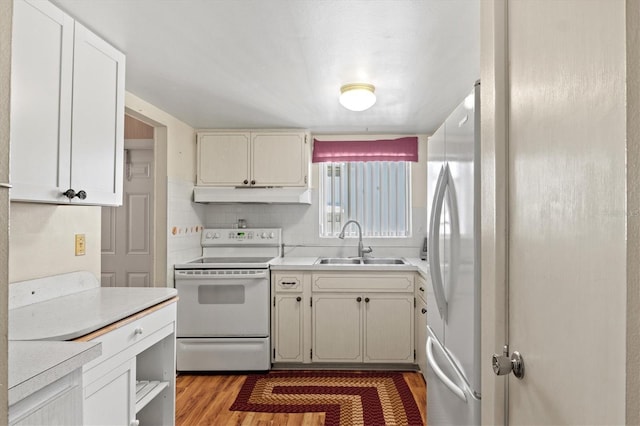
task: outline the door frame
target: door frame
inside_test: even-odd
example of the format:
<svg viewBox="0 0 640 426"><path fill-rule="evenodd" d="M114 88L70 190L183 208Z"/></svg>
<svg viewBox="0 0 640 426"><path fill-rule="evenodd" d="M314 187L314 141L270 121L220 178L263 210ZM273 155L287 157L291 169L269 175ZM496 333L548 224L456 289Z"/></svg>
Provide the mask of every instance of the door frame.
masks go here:
<svg viewBox="0 0 640 426"><path fill-rule="evenodd" d="M10 101L11 71L11 44L13 5L13 0L0 1L0 93L4 93L0 98L0 182L9 183L10 109ZM9 190L0 188L0 352L5 356L0 356L0 383L8 384L8 294L9 286L8 282L9 232ZM0 387L0 423L7 424L8 420L8 390L6 385Z"/></svg>
<svg viewBox="0 0 640 426"><path fill-rule="evenodd" d="M152 119L140 112L126 106L125 103L125 114L130 116L154 128L154 154L153 158L154 164L154 175L153 179L154 189L154 210L151 230L153 243L153 269L152 273L153 279L151 286L156 287L166 287L167 265L167 184L167 126Z"/></svg>
<svg viewBox="0 0 640 426"><path fill-rule="evenodd" d="M482 134L481 155L482 167L481 190L482 288L481 311L482 333L481 340L482 424L508 424L507 396L508 380L495 376L490 365L490 354L502 352L502 347L508 340L508 208L508 146L508 129L509 91L507 66L508 60L507 8L508 0L481 1L481 70ZM627 220L626 277L627 296L626 307L626 424L640 424L640 310L636 309L640 302L640 233L640 53L637 48L640 41L640 3L635 0L625 0L627 74L626 79L627 102L626 123L627 140L626 213Z"/></svg>

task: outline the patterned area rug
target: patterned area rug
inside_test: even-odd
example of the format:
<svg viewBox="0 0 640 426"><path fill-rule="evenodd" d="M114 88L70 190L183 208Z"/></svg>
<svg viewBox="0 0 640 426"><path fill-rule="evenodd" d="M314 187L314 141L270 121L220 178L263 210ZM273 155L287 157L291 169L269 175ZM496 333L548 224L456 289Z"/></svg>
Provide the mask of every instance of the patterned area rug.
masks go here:
<svg viewBox="0 0 640 426"><path fill-rule="evenodd" d="M423 425L421 415L409 388L401 373L369 372L337 372L315 371L313 372L275 372L248 376L230 410L239 411L286 413L325 412L325 426L376 425Z"/></svg>

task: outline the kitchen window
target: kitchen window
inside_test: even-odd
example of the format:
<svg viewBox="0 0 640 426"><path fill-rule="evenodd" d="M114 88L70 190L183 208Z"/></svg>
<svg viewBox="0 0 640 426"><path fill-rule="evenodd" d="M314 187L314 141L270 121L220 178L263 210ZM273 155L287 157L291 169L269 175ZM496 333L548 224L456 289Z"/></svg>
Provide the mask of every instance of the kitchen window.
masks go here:
<svg viewBox="0 0 640 426"><path fill-rule="evenodd" d="M324 162L319 165L321 178L319 183L320 203L320 237L336 237L340 232L344 223L352 218L361 224L363 237L409 237L411 233L410 199L411 189L411 166L409 161L350 161L348 162ZM357 237L357 227L349 227L346 231L347 236Z"/></svg>

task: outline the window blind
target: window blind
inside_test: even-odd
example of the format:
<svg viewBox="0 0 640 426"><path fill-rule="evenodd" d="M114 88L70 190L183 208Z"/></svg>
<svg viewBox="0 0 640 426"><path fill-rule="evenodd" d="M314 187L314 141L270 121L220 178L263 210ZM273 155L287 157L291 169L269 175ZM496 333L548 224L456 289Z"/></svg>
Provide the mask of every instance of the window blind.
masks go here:
<svg viewBox="0 0 640 426"><path fill-rule="evenodd" d="M320 164L321 179L319 183L321 212L320 237L334 237L339 234L344 223L352 218L362 225L363 237L410 237L410 163L405 161L360 161L358 162L324 162ZM353 226L346 230L346 236L357 236L357 227Z"/></svg>

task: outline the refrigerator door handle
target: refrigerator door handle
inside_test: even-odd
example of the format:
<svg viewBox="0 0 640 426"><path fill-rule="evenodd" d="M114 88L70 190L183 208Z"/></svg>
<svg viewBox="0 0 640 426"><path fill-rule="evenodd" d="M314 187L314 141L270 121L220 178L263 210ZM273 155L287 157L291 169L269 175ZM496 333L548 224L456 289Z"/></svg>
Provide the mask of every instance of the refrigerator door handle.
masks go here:
<svg viewBox="0 0 640 426"><path fill-rule="evenodd" d="M450 179L450 173L448 164L445 164L441 169L436 186L434 197L432 203L432 210L429 229L430 235L428 243L430 247L428 256L429 262L429 268L437 306L441 317L445 321L447 321L448 313L448 307L445 295L440 264L439 237L440 233L440 221L444 204L444 200L446 189Z"/></svg>
<svg viewBox="0 0 640 426"><path fill-rule="evenodd" d="M465 403L467 402L467 399L464 390L457 386L442 370L437 363L433 354L433 339L429 336L427 339L426 348L428 364L430 365L436 375L447 388Z"/></svg>

